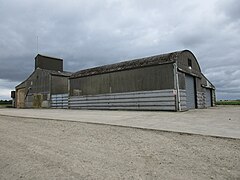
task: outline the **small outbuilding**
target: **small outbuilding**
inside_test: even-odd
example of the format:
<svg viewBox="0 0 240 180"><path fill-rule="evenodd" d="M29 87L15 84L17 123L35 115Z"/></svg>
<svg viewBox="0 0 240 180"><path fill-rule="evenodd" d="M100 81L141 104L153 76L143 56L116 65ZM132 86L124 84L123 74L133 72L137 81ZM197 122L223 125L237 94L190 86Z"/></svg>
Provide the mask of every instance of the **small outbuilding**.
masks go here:
<svg viewBox="0 0 240 180"><path fill-rule="evenodd" d="M82 70L72 74L70 77L69 108L86 109L119 109L150 110L164 110L181 111L198 108L203 108L215 105L215 88L211 82L202 74L198 61L192 52L188 50L184 50L165 54L159 55L108 65Z"/></svg>
<svg viewBox="0 0 240 180"><path fill-rule="evenodd" d="M16 87L15 106L18 108L44 108L55 107L68 108L68 79L72 73L63 71L63 60L58 58L51 57L38 54L35 58L35 69L33 73L24 81L18 85ZM60 96L61 102L57 101Z"/></svg>

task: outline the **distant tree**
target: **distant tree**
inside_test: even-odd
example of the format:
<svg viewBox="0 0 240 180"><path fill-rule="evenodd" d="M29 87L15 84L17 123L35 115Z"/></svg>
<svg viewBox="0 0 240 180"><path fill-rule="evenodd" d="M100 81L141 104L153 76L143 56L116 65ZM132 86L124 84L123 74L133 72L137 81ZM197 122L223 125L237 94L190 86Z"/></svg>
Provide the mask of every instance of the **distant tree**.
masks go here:
<svg viewBox="0 0 240 180"><path fill-rule="evenodd" d="M0 104L12 104L12 100L0 100Z"/></svg>

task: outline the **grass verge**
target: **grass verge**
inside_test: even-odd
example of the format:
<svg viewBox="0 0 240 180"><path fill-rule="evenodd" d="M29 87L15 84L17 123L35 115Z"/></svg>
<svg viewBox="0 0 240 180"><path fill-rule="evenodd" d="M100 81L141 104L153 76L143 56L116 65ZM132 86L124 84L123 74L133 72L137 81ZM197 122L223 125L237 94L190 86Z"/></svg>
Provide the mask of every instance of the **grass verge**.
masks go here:
<svg viewBox="0 0 240 180"><path fill-rule="evenodd" d="M217 101L216 104L219 105L240 105L240 100L234 100L230 101Z"/></svg>

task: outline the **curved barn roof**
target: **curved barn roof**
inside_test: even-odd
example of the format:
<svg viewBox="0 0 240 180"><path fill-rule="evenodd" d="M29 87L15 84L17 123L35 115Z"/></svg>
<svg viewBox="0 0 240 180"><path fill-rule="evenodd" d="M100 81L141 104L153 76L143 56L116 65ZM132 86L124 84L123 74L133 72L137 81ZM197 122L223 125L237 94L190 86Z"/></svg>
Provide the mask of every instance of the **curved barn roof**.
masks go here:
<svg viewBox="0 0 240 180"><path fill-rule="evenodd" d="M193 54L191 51L187 50L182 50L184 51L178 51L165 54L157 55L154 56L137 59L122 62L113 64L96 67L87 69L81 70L77 72L72 74L70 78L76 78L81 77L94 75L112 72L125 70L130 69L155 65L162 64L172 63L176 61L182 52L186 52L187 51Z"/></svg>

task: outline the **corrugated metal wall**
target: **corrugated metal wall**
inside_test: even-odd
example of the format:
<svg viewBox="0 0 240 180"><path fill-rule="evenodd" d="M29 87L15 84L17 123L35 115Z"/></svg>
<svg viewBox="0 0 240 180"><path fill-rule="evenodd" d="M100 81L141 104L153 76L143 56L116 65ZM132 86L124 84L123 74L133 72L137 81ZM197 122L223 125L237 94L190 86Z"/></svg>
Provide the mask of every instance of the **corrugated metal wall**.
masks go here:
<svg viewBox="0 0 240 180"><path fill-rule="evenodd" d="M206 100L205 92L201 92L197 91L197 108L205 108L205 98Z"/></svg>
<svg viewBox="0 0 240 180"><path fill-rule="evenodd" d="M68 107L68 98L69 100L68 94L59 94L55 95L52 95L51 98L51 108L63 108L67 109Z"/></svg>
<svg viewBox="0 0 240 180"><path fill-rule="evenodd" d="M182 89L180 89L180 101L181 111L183 111L187 110L187 96L186 98L187 94L186 96L186 90Z"/></svg>
<svg viewBox="0 0 240 180"><path fill-rule="evenodd" d="M115 93L98 95L78 96L73 96L69 97L69 107L73 109L122 109L145 110L170 110L175 111L176 109L176 101L174 92L173 88L169 90L146 91L137 92L117 93Z"/></svg>
<svg viewBox="0 0 240 180"><path fill-rule="evenodd" d="M50 84L49 79L49 73L43 70L39 69L37 69L33 75L29 78L26 84L27 84L26 89L29 89L29 94L34 93L49 93Z"/></svg>
<svg viewBox="0 0 240 180"><path fill-rule="evenodd" d="M51 93L52 95L59 94L64 94L68 93L68 77L60 76L56 76L52 75L51 78Z"/></svg>
<svg viewBox="0 0 240 180"><path fill-rule="evenodd" d="M212 98L211 91L210 89L206 89L206 107L211 107L212 102Z"/></svg>
<svg viewBox="0 0 240 180"><path fill-rule="evenodd" d="M70 96L83 95L92 95L112 93L119 93L143 91L148 91L168 89L174 89L174 83L173 64L166 64L165 65L161 65L141 68L115 72L84 77L74 79L70 79Z"/></svg>

